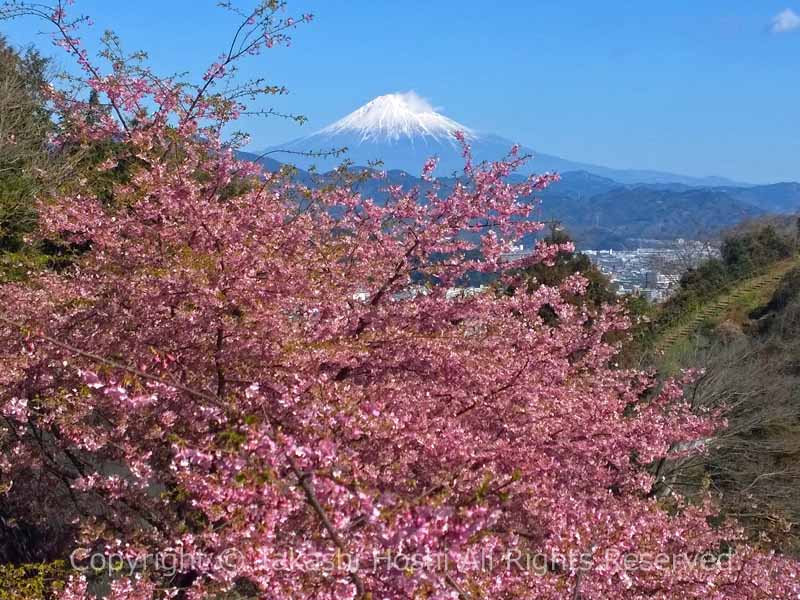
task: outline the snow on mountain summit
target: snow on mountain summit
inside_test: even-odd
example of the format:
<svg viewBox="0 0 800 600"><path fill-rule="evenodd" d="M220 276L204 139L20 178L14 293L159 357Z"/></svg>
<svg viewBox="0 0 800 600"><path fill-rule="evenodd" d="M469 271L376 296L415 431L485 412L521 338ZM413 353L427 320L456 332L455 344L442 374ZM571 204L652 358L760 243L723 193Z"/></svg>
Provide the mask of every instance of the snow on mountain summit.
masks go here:
<svg viewBox="0 0 800 600"><path fill-rule="evenodd" d="M412 91L402 93L395 93L379 96L341 119L321 130L318 134L333 135L345 133L358 135L362 141L397 141L404 137L411 139L422 137L429 137L441 141L453 141L453 133L460 130L469 138L475 137L471 129L435 111L429 102Z"/></svg>
<svg viewBox="0 0 800 600"><path fill-rule="evenodd" d="M309 135L266 149L273 154L287 153L288 161L302 169L314 167L323 172L338 167L345 158L354 166L364 166L380 162L385 169L400 169L412 174L419 174L426 159L435 156L439 161L438 172L446 175L463 170L465 162L461 145L453 134L460 130L469 141L474 161L499 160L506 156L514 144L510 141L495 135L480 133L440 113L425 99L413 91L402 93L391 93L379 96L335 122ZM346 152L342 154L336 151L345 148Z"/></svg>
<svg viewBox="0 0 800 600"><path fill-rule="evenodd" d="M460 130L469 141L474 162L499 160L506 156L514 144L511 140L490 133L478 132L440 113L426 100L412 91L379 96L335 122L311 134L265 149L277 159L290 163L302 169L314 167L321 173L336 168L346 159L354 166L366 166L379 160L385 170L400 169L414 175L419 175L426 160L434 155L439 159L438 175L446 175L459 172L465 167L462 149L452 133ZM584 171L623 183L667 183L676 182L691 185L708 185L712 181L653 171L634 171L613 169L596 165L572 161L555 156L537 152L523 144L521 154L533 155L533 159L521 167L520 174L550 172ZM717 186L722 180L713 179Z"/></svg>

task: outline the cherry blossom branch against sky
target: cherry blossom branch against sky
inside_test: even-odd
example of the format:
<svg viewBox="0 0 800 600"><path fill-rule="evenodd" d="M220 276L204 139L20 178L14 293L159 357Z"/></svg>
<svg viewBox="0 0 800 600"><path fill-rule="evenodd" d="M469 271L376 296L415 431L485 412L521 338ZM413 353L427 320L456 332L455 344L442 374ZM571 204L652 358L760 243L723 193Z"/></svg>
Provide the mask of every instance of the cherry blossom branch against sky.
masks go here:
<svg viewBox="0 0 800 600"><path fill-rule="evenodd" d="M246 127L254 134L253 149L261 149L323 127L379 95L413 89L452 118L478 130L496 133L542 152L619 168L648 168L701 176L715 174L756 182L800 179L795 157L800 151L793 126L800 97L794 78L800 55L800 33L787 25L775 30L774 20L790 9L800 15L800 5L784 0L641 3L576 1L568 3L509 2L495 12L484 2L375 2L359 1L335 3L310 0L298 8L316 14L315 25L296 36L292 50L273 53L263 65L249 67L290 88L291 97L277 101L274 107L311 118L303 129L280 119L254 120ZM205 43L216 26L234 25L233 17L220 14L213 1L144 2L139 4L78 0L77 7L94 17L98 31L111 27L121 34L128 48L151 50L161 73L190 70L199 75L218 54ZM19 45L36 39L37 24L19 22L4 26L3 32Z"/></svg>

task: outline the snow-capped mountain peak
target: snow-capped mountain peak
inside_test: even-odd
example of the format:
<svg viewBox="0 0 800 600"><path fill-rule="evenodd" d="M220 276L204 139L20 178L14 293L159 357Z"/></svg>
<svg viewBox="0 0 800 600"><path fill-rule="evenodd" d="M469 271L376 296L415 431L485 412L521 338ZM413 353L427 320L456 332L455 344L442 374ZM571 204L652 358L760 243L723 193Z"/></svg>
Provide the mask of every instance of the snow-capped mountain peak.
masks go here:
<svg viewBox="0 0 800 600"><path fill-rule="evenodd" d="M439 141L454 141L453 136L454 131L462 131L467 138L474 138L474 132L467 127L435 111L429 102L412 91L407 92L388 94L377 97L348 115L323 129L318 133L323 135L354 134L362 141L398 141L402 138L412 139L422 137L432 138Z"/></svg>
<svg viewBox="0 0 800 600"><path fill-rule="evenodd" d="M460 172L465 164L462 148L453 135L457 131L463 132L471 148L473 163L499 160L506 156L514 144L511 140L485 132L478 132L438 112L427 100L412 91L379 96L351 113L315 133L266 149L270 153L284 153L287 161L302 169L315 167L321 172L336 168L346 159L353 165L362 167L380 161L386 170L401 169L412 174L419 174L428 157L436 156L439 160L437 174L444 175ZM520 154L533 155L534 159L521 167L520 174L551 172L584 171L622 183L683 183L689 185L729 185L728 181L716 179L701 179L653 171L620 170L568 160L539 152L523 145ZM336 151L347 148L343 155Z"/></svg>

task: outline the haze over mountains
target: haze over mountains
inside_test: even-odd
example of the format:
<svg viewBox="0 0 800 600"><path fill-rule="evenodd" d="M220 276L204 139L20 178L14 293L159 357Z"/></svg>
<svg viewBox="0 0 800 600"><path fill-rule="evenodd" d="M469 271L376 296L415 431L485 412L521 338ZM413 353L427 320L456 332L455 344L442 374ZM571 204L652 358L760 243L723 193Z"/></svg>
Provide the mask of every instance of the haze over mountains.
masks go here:
<svg viewBox="0 0 800 600"><path fill-rule="evenodd" d="M562 175L562 181L538 195L543 201L540 217L562 221L582 247L607 248L635 247L640 239L707 238L746 219L769 213L790 213L800 211L800 184L791 182L757 186L733 182L720 176L696 177L650 170L618 169L578 162L539 152L523 145L520 152L534 155L520 174L556 171ZM461 147L452 134L461 130L469 143L475 161L496 160L507 154L514 143L497 135L480 133L437 112L423 99L412 92L380 96L316 133L267 149L269 157L260 160L273 168L278 164L274 159L293 164L302 170L315 166L319 174L337 167L346 157L355 166L365 166L380 159L388 181L367 183L361 191L380 200L385 196L380 189L389 183L426 186L416 176L427 158L435 154L439 159L438 177L458 176L464 164ZM302 153L317 153L344 147L349 150L342 156L307 156ZM242 155L252 159L257 155Z"/></svg>
<svg viewBox="0 0 800 600"><path fill-rule="evenodd" d="M315 133L268 149L280 156L279 151L312 152L347 147L347 157L356 165L365 165L377 159L381 159L386 167L417 173L426 158L435 153L439 158L441 173L449 173L460 170L464 165L460 147L452 133L461 130L469 141L475 160L495 160L505 155L516 142L491 133L481 133L435 111L428 102L412 92L381 95L341 119ZM720 177L694 177L664 172L644 170L623 170L574 161L540 152L523 144L521 150L536 157L525 167L530 171L584 171L612 179L621 183L681 183L689 185L735 185L733 181ZM321 171L330 170L339 164L343 158L293 155L289 161L306 170L314 165Z"/></svg>

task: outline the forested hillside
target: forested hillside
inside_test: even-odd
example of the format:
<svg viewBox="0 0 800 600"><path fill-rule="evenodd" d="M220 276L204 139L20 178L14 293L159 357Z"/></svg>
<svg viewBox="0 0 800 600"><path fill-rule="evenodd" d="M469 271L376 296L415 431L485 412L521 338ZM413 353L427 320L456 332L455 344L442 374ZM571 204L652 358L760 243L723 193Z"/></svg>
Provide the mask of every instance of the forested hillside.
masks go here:
<svg viewBox="0 0 800 600"><path fill-rule="evenodd" d="M28 267L36 264L36 252L25 242L25 237L34 231L36 224L34 198L41 189L48 164L48 135L52 130L49 113L46 109L42 89L45 79L46 61L32 50L19 54L0 36L0 279L21 276Z"/></svg>
<svg viewBox="0 0 800 600"><path fill-rule="evenodd" d="M725 514L734 516L742 522L755 540L768 531L774 547L796 555L800 550L800 532L797 527L800 511L796 490L800 481L800 403L800 372L798 363L800 331L800 267L795 267L786 274L773 292L764 299L753 300L745 313L733 310L695 332L670 359L670 365L703 369L703 373L688 391L697 405L723 411L727 424L711 445L707 456L677 462L664 473L665 485L672 485L690 492L696 488L708 488L719 494Z"/></svg>
<svg viewBox="0 0 800 600"><path fill-rule="evenodd" d="M561 222L571 233L579 247L586 249L633 249L641 239L672 240L677 238L711 240L737 224L773 212L800 210L800 196L795 198L791 193L794 184L787 184L774 193L769 185L750 188L693 188L682 185L623 185L612 180L582 172L566 172L556 184L527 200L536 206L535 216L540 219ZM430 184L415 175L397 170L388 170L382 178L362 180L358 188L361 193L382 203L390 197L385 188L395 184L407 189L418 187L424 191L430 189ZM333 174L311 174L298 169L297 178L307 184L322 186L338 177ZM258 160L268 168L279 168L282 163L271 157L260 158L255 154L239 153L243 159ZM458 179L444 176L437 181L445 189L452 189ZM361 172L379 172L373 169L356 169ZM512 181L524 181L520 176L511 176ZM772 209L777 201L782 210Z"/></svg>

